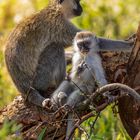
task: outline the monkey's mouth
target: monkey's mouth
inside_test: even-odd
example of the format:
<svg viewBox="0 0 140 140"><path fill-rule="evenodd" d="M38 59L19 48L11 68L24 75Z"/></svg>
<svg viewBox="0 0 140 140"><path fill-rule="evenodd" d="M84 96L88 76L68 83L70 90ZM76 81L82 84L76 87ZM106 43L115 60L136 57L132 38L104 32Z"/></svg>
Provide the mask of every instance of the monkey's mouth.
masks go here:
<svg viewBox="0 0 140 140"><path fill-rule="evenodd" d="M80 51L81 53L86 54L88 53L90 49L88 48L82 48Z"/></svg>

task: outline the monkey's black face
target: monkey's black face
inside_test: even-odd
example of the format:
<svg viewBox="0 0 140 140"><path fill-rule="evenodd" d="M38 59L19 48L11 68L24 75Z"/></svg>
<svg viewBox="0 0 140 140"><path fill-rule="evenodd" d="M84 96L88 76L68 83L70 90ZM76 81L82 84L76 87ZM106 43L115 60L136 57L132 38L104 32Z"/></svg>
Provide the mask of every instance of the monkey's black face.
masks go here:
<svg viewBox="0 0 140 140"><path fill-rule="evenodd" d="M80 16L83 10L82 9L82 8L80 4L80 0L60 0L60 3L62 8L62 12L64 16L68 19L70 19L77 16Z"/></svg>
<svg viewBox="0 0 140 140"><path fill-rule="evenodd" d="M80 4L80 0L75 0L77 6L75 6L77 7L73 9L73 14L76 16L80 16L82 14L83 10L81 5Z"/></svg>
<svg viewBox="0 0 140 140"><path fill-rule="evenodd" d="M91 42L87 41L81 41L83 42L78 42L77 45L80 51L80 52L84 54L89 52L90 50L90 48Z"/></svg>

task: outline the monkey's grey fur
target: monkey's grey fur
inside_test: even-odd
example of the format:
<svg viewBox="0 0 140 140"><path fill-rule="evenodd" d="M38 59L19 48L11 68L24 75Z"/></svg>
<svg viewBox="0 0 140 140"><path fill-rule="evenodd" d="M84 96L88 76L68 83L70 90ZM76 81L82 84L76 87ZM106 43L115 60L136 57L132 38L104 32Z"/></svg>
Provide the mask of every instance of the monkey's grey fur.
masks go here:
<svg viewBox="0 0 140 140"><path fill-rule="evenodd" d="M30 102L38 106L46 106L47 103L43 102L49 99L44 99L51 96L43 93L47 93L48 88L51 87L57 88L60 83L64 80L66 70L65 66L64 47L71 45L74 37L79 30L73 24L69 22L69 19L73 17L78 16L82 13L82 8L80 5L79 1L75 0L52 0L48 6L48 7L35 14L28 18L20 22L14 29L11 33L6 43L5 58L6 64L10 75L17 88L24 98ZM128 42L120 41L115 41L99 38L99 43L101 48L105 48L107 51L106 44L109 48L117 46L129 47L131 46Z"/></svg>
<svg viewBox="0 0 140 140"><path fill-rule="evenodd" d="M28 101L39 106L42 106L42 102L46 99L41 94L47 92L48 87L57 87L64 80L65 74L65 67L64 46L72 45L72 41L77 31L80 31L75 26L70 23L68 19L72 17L77 16L76 12L72 12L73 8L72 6L77 3L73 0L65 0L67 3L63 1L61 4L56 1L58 0L53 0L48 6L48 7L44 9L30 17L20 22L11 33L6 43L5 58L8 70L17 88L25 99L28 95ZM80 5L77 6L77 9L75 11L80 9L78 14L80 15L82 11ZM67 4L68 3L67 10L64 15L62 12ZM45 97L50 97L50 95L46 95ZM67 13L68 10L68 15Z"/></svg>

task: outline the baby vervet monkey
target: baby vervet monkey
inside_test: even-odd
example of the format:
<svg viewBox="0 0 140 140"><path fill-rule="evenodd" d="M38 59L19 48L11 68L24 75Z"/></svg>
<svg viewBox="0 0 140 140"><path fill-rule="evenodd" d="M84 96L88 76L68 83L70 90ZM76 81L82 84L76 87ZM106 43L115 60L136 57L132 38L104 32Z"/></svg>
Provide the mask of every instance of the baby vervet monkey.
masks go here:
<svg viewBox="0 0 140 140"><path fill-rule="evenodd" d="M74 39L74 54L72 60L72 70L70 76L71 81L63 81L58 88L53 94L52 97L52 101L53 103L61 106L61 105L65 103L71 107L76 105L81 99L81 90L83 93L87 93L91 94L95 89L95 84L100 87L106 84L107 84L107 79L106 81L104 70L102 64L101 58L99 54L100 49L98 39L92 32L87 31L83 31L77 33ZM66 100L67 97L67 102Z"/></svg>
<svg viewBox="0 0 140 140"><path fill-rule="evenodd" d="M67 100L67 103L65 103L71 107L76 105L81 99L76 96L78 96L80 97L85 96L84 94L87 93L88 94L93 94L91 93L95 90L95 86L98 87L100 87L106 84L107 84L107 82L102 64L101 58L99 54L100 49L99 48L98 40L95 35L91 32L87 31L84 31L77 33L74 39L74 55L72 59L72 69L70 77L72 82L74 82L74 87L75 85L79 87L78 91L74 91L74 93L70 94L70 95ZM83 96L81 96L81 92L85 93L82 95ZM79 95L77 94L80 94L80 96ZM76 88L77 90L77 87Z"/></svg>
<svg viewBox="0 0 140 140"><path fill-rule="evenodd" d="M54 93L56 95L52 97L59 96L56 98L52 98L52 102L57 103L58 107L64 104L68 105L68 106L73 108L78 104L86 99L88 95L91 95L94 91L96 87L100 87L106 84L107 84L107 82L102 64L101 58L99 54L100 48L99 50L98 40L94 34L90 32L86 31L82 31L82 32L77 33L74 39L74 55L72 61L72 69L70 77L71 81L64 81ZM68 117L67 132L66 136L69 136L71 130L73 125L73 114L69 112Z"/></svg>
<svg viewBox="0 0 140 140"><path fill-rule="evenodd" d="M99 45L99 41L97 37L91 32L87 31L82 31L77 33L74 39L74 51L75 51L72 62L73 68L72 66L72 71L70 77L75 81L76 76L77 72L76 71L80 68L79 65L81 66L81 64L86 64L88 68L88 70L91 70L91 74L97 79L94 79L98 82L98 86L102 86L106 84L107 84L106 78L105 77L104 70L102 66L101 58L99 54L99 51L101 51ZM85 75L87 78L88 72L87 75Z"/></svg>

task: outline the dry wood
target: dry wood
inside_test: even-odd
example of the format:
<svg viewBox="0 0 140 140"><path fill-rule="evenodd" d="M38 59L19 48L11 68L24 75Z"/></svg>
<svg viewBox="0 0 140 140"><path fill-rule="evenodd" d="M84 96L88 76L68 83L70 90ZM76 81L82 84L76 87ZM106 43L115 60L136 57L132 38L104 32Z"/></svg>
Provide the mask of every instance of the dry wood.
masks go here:
<svg viewBox="0 0 140 140"><path fill-rule="evenodd" d="M134 100L129 97L123 97L123 98L119 100L119 113L124 126L128 133L132 138L134 138L140 130L140 107ZM127 67L127 74L125 78L124 83L128 85L134 89L140 94L140 25L139 25L137 33L137 38L133 49L128 62Z"/></svg>

